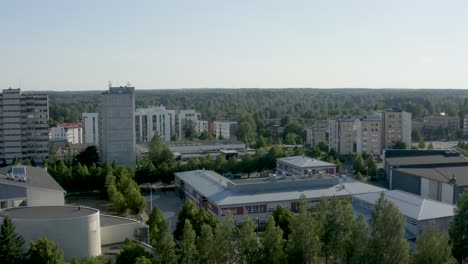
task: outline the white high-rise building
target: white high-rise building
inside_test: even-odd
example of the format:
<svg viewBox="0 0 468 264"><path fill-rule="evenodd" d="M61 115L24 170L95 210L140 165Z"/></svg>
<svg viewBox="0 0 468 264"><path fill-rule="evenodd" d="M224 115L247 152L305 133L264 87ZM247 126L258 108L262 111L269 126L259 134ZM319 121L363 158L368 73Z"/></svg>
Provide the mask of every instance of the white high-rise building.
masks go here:
<svg viewBox="0 0 468 264"><path fill-rule="evenodd" d="M136 142L139 143L150 142L155 135L159 135L162 139L162 140L167 142L171 140L171 129L174 125L175 120L171 117L173 112L174 111L166 110L164 106L154 107L136 109L135 114L135 118L136 138Z"/></svg>
<svg viewBox="0 0 468 264"><path fill-rule="evenodd" d="M73 123L64 123L60 124L55 127L51 128L51 136L50 138L55 140L60 139L66 140L68 143L73 144L81 144L83 143L82 128L82 123L80 122L75 122Z"/></svg>
<svg viewBox="0 0 468 264"><path fill-rule="evenodd" d="M82 113L83 131L83 142L87 144L93 144L97 146L99 145L99 124L98 113Z"/></svg>
<svg viewBox="0 0 468 264"><path fill-rule="evenodd" d="M195 111L196 110L178 110L176 111L177 117L175 126L178 133L179 140L180 139L185 139L187 133L192 133L196 134L197 132L197 126L198 122L201 118L201 114L200 113Z"/></svg>

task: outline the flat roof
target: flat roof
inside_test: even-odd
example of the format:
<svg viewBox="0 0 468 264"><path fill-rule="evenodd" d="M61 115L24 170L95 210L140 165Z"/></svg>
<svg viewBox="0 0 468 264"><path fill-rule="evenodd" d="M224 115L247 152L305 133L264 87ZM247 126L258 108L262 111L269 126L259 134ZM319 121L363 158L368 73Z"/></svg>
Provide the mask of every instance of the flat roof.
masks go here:
<svg viewBox="0 0 468 264"><path fill-rule="evenodd" d="M117 225L132 223L139 222L138 220L127 218L110 215L100 214L100 226L103 227Z"/></svg>
<svg viewBox="0 0 468 264"><path fill-rule="evenodd" d="M228 187L236 182L224 177L213 171L187 171L185 172L175 173L176 177L193 188L202 195L212 202L220 206L231 206L243 204L251 204L267 202L292 201L299 199L302 194L311 199L320 199L321 197L342 196L372 192L381 192L386 189L353 180L349 178L343 179L343 182L335 184L328 184L325 186L317 186L313 188L304 187L300 179L288 181L294 183L299 183L291 188L268 190L262 191L261 187L255 188L249 188L245 191L238 191ZM277 182L278 186L288 182Z"/></svg>
<svg viewBox="0 0 468 264"><path fill-rule="evenodd" d="M455 206L445 203L429 199L399 190L383 191L385 198L395 204L403 215L419 221L420 220L426 220L449 217L453 217L454 215ZM352 198L364 201L373 205L375 205L380 197L381 193L367 193L365 194L357 194L352 196Z"/></svg>
<svg viewBox="0 0 468 264"><path fill-rule="evenodd" d="M303 168L313 167L334 166L336 167L336 164L331 163L315 159L305 156L290 156L292 157L279 158L278 161L289 164L290 165Z"/></svg>
<svg viewBox="0 0 468 264"><path fill-rule="evenodd" d="M439 164L462 163L468 163L468 159L463 156L454 156L434 155L427 155L423 156L416 156L400 157L396 157L386 158L384 162L388 162L391 165L424 165Z"/></svg>
<svg viewBox="0 0 468 264"><path fill-rule="evenodd" d="M32 207L18 207L5 209L2 211L2 215L8 216L13 219L36 220L59 219L68 219L77 218L94 214L99 212L99 210L93 208L81 206L36 206Z"/></svg>
<svg viewBox="0 0 468 264"><path fill-rule="evenodd" d="M424 178L426 178L441 182L449 183L453 176L457 177L456 178L456 184L462 186L468 186L468 165L466 166L448 167L426 168L397 168L393 170L395 171L405 173Z"/></svg>
<svg viewBox="0 0 468 264"><path fill-rule="evenodd" d="M6 178L6 173L10 173L16 165L12 165L0 169L0 184L5 184L19 186L40 188L43 189L55 190L65 192L65 191L53 178L46 170L46 168L29 166L27 165L18 165L26 167L26 174L27 178L26 182L16 181L10 180Z"/></svg>

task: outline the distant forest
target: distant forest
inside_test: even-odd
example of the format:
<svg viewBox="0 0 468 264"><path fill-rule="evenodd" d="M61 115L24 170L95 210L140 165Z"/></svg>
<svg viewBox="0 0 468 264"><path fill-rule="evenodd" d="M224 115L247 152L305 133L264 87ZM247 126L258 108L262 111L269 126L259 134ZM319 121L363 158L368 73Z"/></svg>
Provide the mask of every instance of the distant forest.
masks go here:
<svg viewBox="0 0 468 264"><path fill-rule="evenodd" d="M286 117L291 121L297 120L306 125L313 124L315 117L326 116L333 116L337 114L366 114L374 110L397 108L411 113L414 120L422 120L423 117L444 112L448 115L462 117L468 113L468 90L441 89L307 89L244 89L186 89L136 90L136 108L164 105L168 109L194 109L202 113L202 119L229 119L236 120L240 123L246 121L252 130L256 130L257 135L269 136L266 129L271 123ZM92 112L97 111L97 102L100 91L83 91L81 92L49 92L51 125L58 122L70 122L79 120L82 112Z"/></svg>

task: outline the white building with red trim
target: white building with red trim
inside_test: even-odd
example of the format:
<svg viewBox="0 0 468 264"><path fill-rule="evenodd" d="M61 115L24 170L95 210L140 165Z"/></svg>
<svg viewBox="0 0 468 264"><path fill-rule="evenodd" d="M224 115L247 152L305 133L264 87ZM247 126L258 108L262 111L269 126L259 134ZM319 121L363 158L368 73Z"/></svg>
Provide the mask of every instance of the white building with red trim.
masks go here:
<svg viewBox="0 0 468 264"><path fill-rule="evenodd" d="M276 176L231 180L213 171L200 170L175 173L176 192L184 199L191 200L218 218L223 218L229 211L238 223L242 222L244 218L248 216L262 223L268 221L268 216L278 205L287 208L293 211L297 210L300 196L304 195L309 200L311 204L318 203L322 197L348 197L355 194L381 192L385 189L350 179L327 174L310 175L298 177L294 176Z"/></svg>
<svg viewBox="0 0 468 264"><path fill-rule="evenodd" d="M337 165L332 163L327 162L315 159L305 156L291 156L293 157L288 157L277 159L277 165L276 170L278 175L297 176L315 175L322 174L328 174L333 175L336 173L336 169Z"/></svg>

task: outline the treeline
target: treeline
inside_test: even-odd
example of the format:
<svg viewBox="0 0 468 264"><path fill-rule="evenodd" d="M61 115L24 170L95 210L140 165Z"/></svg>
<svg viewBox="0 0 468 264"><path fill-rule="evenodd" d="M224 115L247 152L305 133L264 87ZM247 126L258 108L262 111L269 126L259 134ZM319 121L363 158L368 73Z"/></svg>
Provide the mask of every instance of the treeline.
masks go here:
<svg viewBox="0 0 468 264"><path fill-rule="evenodd" d="M265 170L271 170L275 168L277 159L288 156L301 155L307 155L315 158L319 158L337 164L338 173L341 170L342 164L335 151L328 152L328 147L324 144L314 147L299 147L286 149L284 146L273 145L267 150L258 150L255 155L245 155L241 158L233 157L226 159L225 155L220 155L215 159L209 156L200 159L194 158L186 163L176 160L174 156L164 143L160 137L156 135L149 144L149 154L145 157L140 157L137 162L137 167L135 173L135 178L137 182L141 183L161 181L166 182L171 182L174 178L174 172L185 171L200 169L213 170L221 174L247 174L255 172L261 172Z"/></svg>

